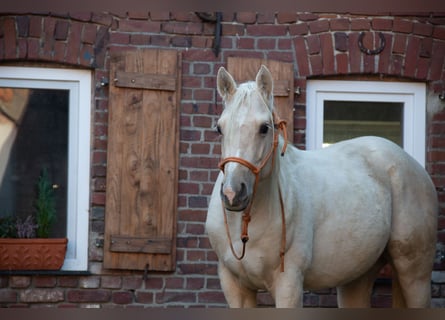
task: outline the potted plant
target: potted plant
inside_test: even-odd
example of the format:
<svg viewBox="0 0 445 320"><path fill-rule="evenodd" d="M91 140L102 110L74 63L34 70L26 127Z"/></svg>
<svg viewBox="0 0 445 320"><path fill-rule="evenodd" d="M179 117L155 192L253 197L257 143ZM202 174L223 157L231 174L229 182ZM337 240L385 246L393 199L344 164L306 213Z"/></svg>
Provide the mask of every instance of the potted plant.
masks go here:
<svg viewBox="0 0 445 320"><path fill-rule="evenodd" d="M47 170L43 169L37 183L37 196L34 204L35 212L35 217L31 215L24 219L9 217L0 219L0 270L58 270L62 267L65 257L68 239L66 238L49 238L50 231L56 219L56 213L54 191L49 179Z"/></svg>

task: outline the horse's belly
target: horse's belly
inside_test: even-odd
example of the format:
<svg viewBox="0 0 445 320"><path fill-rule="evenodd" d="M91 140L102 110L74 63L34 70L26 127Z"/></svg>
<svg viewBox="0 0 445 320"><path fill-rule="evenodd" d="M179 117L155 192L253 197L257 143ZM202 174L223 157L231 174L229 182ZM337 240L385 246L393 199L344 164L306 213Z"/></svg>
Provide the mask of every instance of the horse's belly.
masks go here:
<svg viewBox="0 0 445 320"><path fill-rule="evenodd" d="M391 223L391 204L387 199L381 198L382 202L367 203L368 207L361 212L350 210L331 218L316 230L314 238L311 263L304 276L305 280L304 286L308 289L316 289L330 287L335 287L355 279L370 269L378 260L385 248L390 235Z"/></svg>

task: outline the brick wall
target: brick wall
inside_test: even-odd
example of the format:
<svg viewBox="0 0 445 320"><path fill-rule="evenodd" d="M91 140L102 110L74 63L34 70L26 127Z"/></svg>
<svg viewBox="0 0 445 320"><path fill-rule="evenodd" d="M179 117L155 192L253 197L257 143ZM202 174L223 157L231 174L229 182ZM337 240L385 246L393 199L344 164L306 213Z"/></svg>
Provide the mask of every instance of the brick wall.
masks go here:
<svg viewBox="0 0 445 320"><path fill-rule="evenodd" d="M129 12L125 17L105 13L0 15L0 64L34 64L50 66L54 64L87 68L94 71L93 132L89 264L90 275L0 275L0 306L110 307L125 306L209 306L226 306L216 273L216 257L210 247L204 228L208 200L217 172L220 147L216 141L213 127L221 109L220 101L215 92L215 74L231 55L272 59L294 63L295 87L301 88L301 94L295 96L295 116L294 143L302 149L305 145L305 87L307 77L365 76L369 78L389 77L426 82L433 107L429 107L427 167L435 182L441 203L439 222L438 257L436 261L432 289L434 306L445 306L445 259L439 256L445 254L445 112L438 96L445 91L445 14L405 16L295 13L264 13L244 12L223 14L221 51L218 57L212 52L214 24L202 21L196 14L187 12ZM174 48L182 52L183 60L180 142L180 167L178 213L177 268L173 273L149 273L147 278L143 280L143 273L106 270L102 268L103 247L99 244L104 232L105 181L106 177L108 88L96 84L109 75L109 58L111 52L128 49L129 48ZM306 306L336 306L335 289L306 293L303 301ZM390 289L388 280L381 280L374 289L373 306L390 306ZM358 50L357 41L361 31L366 32L363 43L369 48L377 47L380 42L378 31L385 35L386 47L380 55L366 56ZM269 305L273 302L267 293L260 293L257 301L264 305Z"/></svg>

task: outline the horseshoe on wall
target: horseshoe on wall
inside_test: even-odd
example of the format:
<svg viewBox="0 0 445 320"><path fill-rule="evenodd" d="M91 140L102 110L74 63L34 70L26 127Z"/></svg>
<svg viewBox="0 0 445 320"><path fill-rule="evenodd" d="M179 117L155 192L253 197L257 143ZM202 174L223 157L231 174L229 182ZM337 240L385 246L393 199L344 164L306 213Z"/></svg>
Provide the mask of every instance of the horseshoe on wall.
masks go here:
<svg viewBox="0 0 445 320"><path fill-rule="evenodd" d="M376 55L382 52L384 48L386 43L385 38L382 32L380 32L378 33L380 40L380 45L378 48L374 49L369 49L365 47L363 43L363 39L365 35L365 32L361 32L358 38L358 45L360 49L360 51L368 55Z"/></svg>

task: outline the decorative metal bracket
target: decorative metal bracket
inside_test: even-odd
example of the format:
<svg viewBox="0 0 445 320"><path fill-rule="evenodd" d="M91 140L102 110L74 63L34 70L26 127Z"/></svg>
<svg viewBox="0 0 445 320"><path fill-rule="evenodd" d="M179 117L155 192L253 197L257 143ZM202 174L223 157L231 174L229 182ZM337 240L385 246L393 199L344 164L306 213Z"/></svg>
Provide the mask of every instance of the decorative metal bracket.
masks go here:
<svg viewBox="0 0 445 320"><path fill-rule="evenodd" d="M211 13L203 12L195 12L198 17L202 20L206 22L214 22L215 24L215 38L213 47L213 51L215 55L215 57L218 57L220 51L221 43L221 34L222 28L221 24L222 18L222 13L220 12Z"/></svg>
<svg viewBox="0 0 445 320"><path fill-rule="evenodd" d="M382 32L379 32L378 34L380 38L380 45L378 48L374 49L369 49L365 47L363 43L363 39L365 35L365 32L361 32L358 38L358 45L360 49L360 51L368 55L375 55L380 54L383 50L386 44L386 41L384 36Z"/></svg>

